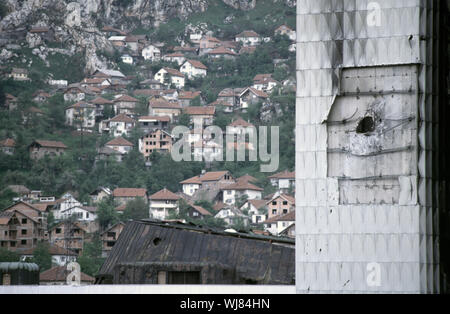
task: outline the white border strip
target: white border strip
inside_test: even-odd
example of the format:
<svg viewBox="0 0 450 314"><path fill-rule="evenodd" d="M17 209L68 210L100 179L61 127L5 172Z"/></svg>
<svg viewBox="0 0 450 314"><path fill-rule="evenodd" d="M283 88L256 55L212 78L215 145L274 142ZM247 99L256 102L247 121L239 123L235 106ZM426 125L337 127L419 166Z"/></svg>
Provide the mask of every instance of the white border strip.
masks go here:
<svg viewBox="0 0 450 314"><path fill-rule="evenodd" d="M253 285L162 285L98 285L76 286L53 285L51 286L0 286L0 295L5 294L204 294L292 294L296 294L295 286Z"/></svg>

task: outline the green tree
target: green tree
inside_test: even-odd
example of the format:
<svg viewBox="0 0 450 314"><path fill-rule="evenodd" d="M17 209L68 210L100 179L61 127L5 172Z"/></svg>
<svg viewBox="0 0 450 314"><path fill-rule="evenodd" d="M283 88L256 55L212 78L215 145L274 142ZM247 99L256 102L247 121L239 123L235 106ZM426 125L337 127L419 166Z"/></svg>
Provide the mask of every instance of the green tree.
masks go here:
<svg viewBox="0 0 450 314"><path fill-rule="evenodd" d="M20 261L20 257L16 252L12 252L4 248L0 248L0 262L18 262Z"/></svg>
<svg viewBox="0 0 450 314"><path fill-rule="evenodd" d="M33 253L33 255L32 262L37 264L40 268L40 272L42 272L51 268L52 266L52 257L49 251L49 244L44 242L40 242L37 246Z"/></svg>
<svg viewBox="0 0 450 314"><path fill-rule="evenodd" d="M136 199L129 202L127 204L122 217L123 220L139 220L149 218L149 209L147 203L141 198L136 198Z"/></svg>
<svg viewBox="0 0 450 314"><path fill-rule="evenodd" d="M184 113L179 116L178 124L180 125L187 126L187 128L190 124L190 116Z"/></svg>
<svg viewBox="0 0 450 314"><path fill-rule="evenodd" d="M98 206L97 217L98 222L103 231L109 227L109 226L113 225L119 221L119 219L117 211L115 210L114 201L110 198L111 199L106 199L101 201Z"/></svg>
<svg viewBox="0 0 450 314"><path fill-rule="evenodd" d="M98 272L104 261L104 258L101 257L102 251L102 242L100 238L99 234L94 234L92 241L84 243L82 255L78 259L77 261L80 265L81 271L91 276L95 276Z"/></svg>

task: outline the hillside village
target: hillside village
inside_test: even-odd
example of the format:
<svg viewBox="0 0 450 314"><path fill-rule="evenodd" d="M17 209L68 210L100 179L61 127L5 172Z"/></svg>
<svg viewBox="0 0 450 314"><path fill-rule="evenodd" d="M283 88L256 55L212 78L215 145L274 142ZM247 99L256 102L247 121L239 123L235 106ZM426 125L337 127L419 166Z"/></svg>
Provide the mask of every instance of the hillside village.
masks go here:
<svg viewBox="0 0 450 314"><path fill-rule="evenodd" d="M149 36L109 25L100 30L114 48L115 67L95 69L77 81L71 76L37 81L30 68L13 63L0 67L2 73L0 144L0 249L12 252L22 260L36 260L37 251L52 256L52 274L69 261L79 261L88 282L113 248L127 221L139 219L191 223L209 228L217 228L266 236L294 238L295 222L294 123L296 82L294 74L296 31L285 24L274 25L271 36L263 36L251 29L243 29L232 36L218 37L211 31L193 31L177 46L160 40L156 41ZM203 129L213 125L245 134L249 129L263 125L280 125L280 167L275 173L259 173L259 162L206 161L206 156L223 156L227 147ZM190 130L183 139L187 141L193 156L204 161L175 163L170 156L174 143L181 139L171 132L178 125L184 125ZM28 33L47 43L52 42L52 29L43 25L29 28ZM247 155L258 147L253 147L247 138L244 146Z"/></svg>

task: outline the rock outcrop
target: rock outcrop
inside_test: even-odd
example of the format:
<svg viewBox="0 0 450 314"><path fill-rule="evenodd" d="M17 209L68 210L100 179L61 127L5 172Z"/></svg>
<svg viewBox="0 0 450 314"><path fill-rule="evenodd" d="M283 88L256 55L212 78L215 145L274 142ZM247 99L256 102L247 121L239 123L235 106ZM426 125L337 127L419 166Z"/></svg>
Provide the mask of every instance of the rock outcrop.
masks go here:
<svg viewBox="0 0 450 314"><path fill-rule="evenodd" d="M113 47L107 39L107 35L99 30L100 25L109 25L124 29L132 29L138 26L157 27L162 23L166 22L173 18L185 19L192 14L206 11L212 0L131 0L127 1L105 0L3 0L11 12L0 21L0 47L3 60L11 58L12 53L4 49L6 45L26 42L29 48L38 48L45 43L41 35L30 32L30 28L40 26L48 27L51 31L52 40L64 44L64 48L72 53L77 52L85 53L86 59L86 66L85 71L89 72L99 66L104 65L106 61L97 55L97 51L104 51L113 52ZM253 10L257 4L256 0L219 0L238 10ZM193 26L188 24L186 31L196 28L196 33L205 34L208 30L207 24ZM275 2L281 1L290 6L295 5L296 0L271 0ZM226 19L225 23L229 24L233 22L233 15Z"/></svg>

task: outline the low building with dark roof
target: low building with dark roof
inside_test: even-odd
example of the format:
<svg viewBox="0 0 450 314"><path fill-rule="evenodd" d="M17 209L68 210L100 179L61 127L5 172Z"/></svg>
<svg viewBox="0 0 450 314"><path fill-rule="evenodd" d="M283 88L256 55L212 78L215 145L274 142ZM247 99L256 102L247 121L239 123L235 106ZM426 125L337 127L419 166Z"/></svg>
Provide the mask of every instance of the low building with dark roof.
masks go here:
<svg viewBox="0 0 450 314"><path fill-rule="evenodd" d="M67 146L63 143L59 141L38 140L34 140L29 146L30 158L35 159L40 159L46 156L52 157L56 156L60 156L67 150Z"/></svg>
<svg viewBox="0 0 450 314"><path fill-rule="evenodd" d="M222 230L179 223L162 222L150 220L128 222L119 238L102 266L96 279L96 283L101 284L250 284L273 285L295 285L295 242L291 239L258 235L252 233L226 232Z"/></svg>

